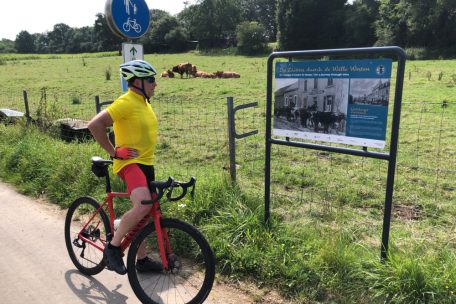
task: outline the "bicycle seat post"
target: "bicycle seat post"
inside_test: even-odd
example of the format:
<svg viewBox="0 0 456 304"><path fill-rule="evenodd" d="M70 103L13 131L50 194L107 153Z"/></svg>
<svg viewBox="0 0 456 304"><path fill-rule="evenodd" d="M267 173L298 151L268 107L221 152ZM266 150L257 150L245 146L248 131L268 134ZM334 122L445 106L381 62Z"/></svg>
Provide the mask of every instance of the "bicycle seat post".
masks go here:
<svg viewBox="0 0 456 304"><path fill-rule="evenodd" d="M110 193L111 192L111 188L110 179L109 172L106 172L106 177L105 175L106 181L106 193ZM107 168L106 169L105 167L106 171L108 171Z"/></svg>

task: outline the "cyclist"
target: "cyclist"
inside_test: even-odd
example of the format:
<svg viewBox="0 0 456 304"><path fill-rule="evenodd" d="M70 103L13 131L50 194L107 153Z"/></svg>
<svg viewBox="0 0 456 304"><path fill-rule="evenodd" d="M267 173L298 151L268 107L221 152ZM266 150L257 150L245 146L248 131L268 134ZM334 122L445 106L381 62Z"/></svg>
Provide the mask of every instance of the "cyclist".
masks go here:
<svg viewBox="0 0 456 304"><path fill-rule="evenodd" d="M128 82L128 91L119 97L108 107L99 113L89 122L88 127L96 141L114 159L113 168L114 173L120 176L126 183L127 188L133 207L122 216L120 224L112 239L105 249L103 254L108 268L120 274L126 274L127 270L123 260L120 245L123 238L151 210L151 205L142 205L141 200L149 200L154 193L153 189L149 189L150 181L154 180L154 159L158 129L158 122L150 101L157 85L155 80L156 70L150 63L142 60L133 60L120 65L121 76ZM145 244L141 244L137 256L136 267L139 272L156 271L162 271L162 264L146 257ZM115 146L110 142L105 129L112 125L115 137Z"/></svg>

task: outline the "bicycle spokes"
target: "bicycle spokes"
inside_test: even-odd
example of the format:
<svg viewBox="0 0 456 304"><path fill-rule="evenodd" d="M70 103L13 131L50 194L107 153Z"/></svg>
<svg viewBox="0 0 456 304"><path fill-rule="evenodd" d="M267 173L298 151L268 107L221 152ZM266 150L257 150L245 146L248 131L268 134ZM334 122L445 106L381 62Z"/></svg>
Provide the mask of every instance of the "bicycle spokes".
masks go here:
<svg viewBox="0 0 456 304"><path fill-rule="evenodd" d="M70 257L77 268L83 273L87 275L92 275L98 273L104 269L103 252L110 229L109 219L99 205L94 199L87 197L81 197L74 202L70 207L65 222L65 234L66 244Z"/></svg>
<svg viewBox="0 0 456 304"><path fill-rule="evenodd" d="M154 229L155 225L150 225L141 232L132 244L128 256L128 271L129 279L133 289L140 300L146 303L202 303L209 292L214 278L215 262L213 254L207 242L195 228L178 220L161 220L159 231ZM136 256L141 244L145 244L145 248L148 258L154 261L163 261L162 256L160 252L165 251L165 260L168 265L161 271L141 272L135 266ZM159 249L160 237L164 248Z"/></svg>

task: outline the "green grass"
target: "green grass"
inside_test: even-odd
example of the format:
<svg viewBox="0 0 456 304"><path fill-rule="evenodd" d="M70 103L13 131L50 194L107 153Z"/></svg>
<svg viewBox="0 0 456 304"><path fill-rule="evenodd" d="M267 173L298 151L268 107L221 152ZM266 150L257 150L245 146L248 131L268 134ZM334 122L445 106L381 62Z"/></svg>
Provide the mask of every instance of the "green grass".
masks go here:
<svg viewBox="0 0 456 304"><path fill-rule="evenodd" d="M198 179L196 197L176 204L163 204L166 215L179 217L197 225L208 238L217 256L219 273L234 279L253 278L259 286L278 289L284 297L303 303L456 303L455 237L456 195L456 101L454 95L456 61L409 61L406 66L398 159L390 237L390 255L387 263L379 263L387 164L383 161L282 146L272 146L272 215L270 227L263 225L264 141L266 82L266 57L233 56L220 53L209 54L188 53L171 55L149 54L145 56L161 72L180 62L189 61L205 71L230 70L242 74L240 79L158 79L157 91L152 103L161 124L156 167L158 178L163 179L170 175L183 180L194 174ZM116 69L122 58L116 54L42 55L38 56L8 55L0 58L4 64L0 65L0 106L23 111L22 89L28 91L32 118L39 112L51 121L64 116L89 120L95 113L94 96L99 95L102 100L113 99L121 92ZM17 186L24 193L35 196L45 195L53 202L65 208L79 195L91 195L101 200L104 189L103 182L90 173L90 156L107 156L94 142L66 143L58 140L58 129L52 128L53 133L42 133L39 128L0 124L0 178ZM259 108L237 111L236 128L238 133L259 129L259 135L237 141L237 186L229 182L226 96L233 96L236 104L259 101ZM128 208L128 202L117 202L116 211L121 212ZM114 189L120 189L124 186L114 177ZM108 68L112 71L111 81L105 78Z"/></svg>

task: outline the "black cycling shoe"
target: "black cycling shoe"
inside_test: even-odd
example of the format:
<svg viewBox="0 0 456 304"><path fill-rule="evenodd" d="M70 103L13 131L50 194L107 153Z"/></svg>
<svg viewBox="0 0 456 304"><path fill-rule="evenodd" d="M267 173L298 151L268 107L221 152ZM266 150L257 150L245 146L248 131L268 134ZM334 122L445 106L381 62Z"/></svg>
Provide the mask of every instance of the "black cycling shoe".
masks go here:
<svg viewBox="0 0 456 304"><path fill-rule="evenodd" d="M127 273L127 269L124 264L122 257L122 253L119 247L111 246L109 243L104 250L103 253L104 258L107 268L114 271L119 274L123 275Z"/></svg>
<svg viewBox="0 0 456 304"><path fill-rule="evenodd" d="M151 260L149 257L146 257L142 259L138 259L136 263L136 270L141 273L148 272L161 272L163 269L162 263Z"/></svg>

